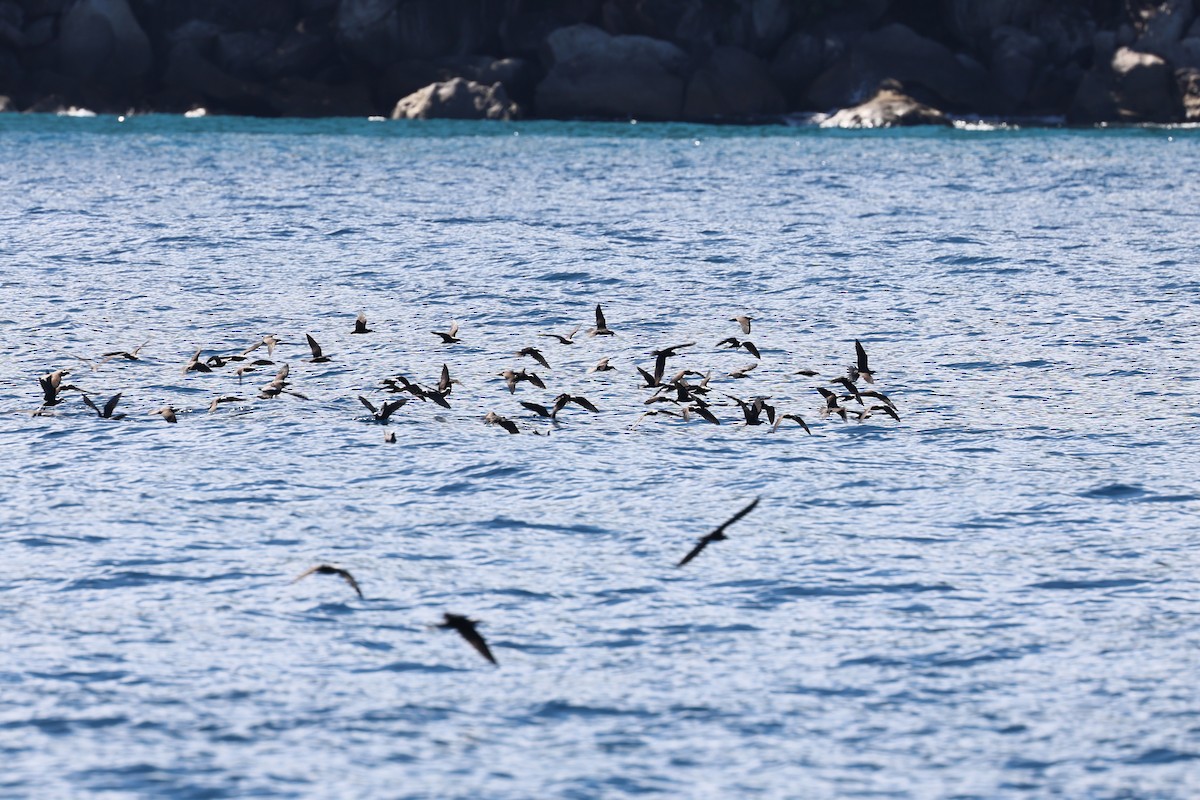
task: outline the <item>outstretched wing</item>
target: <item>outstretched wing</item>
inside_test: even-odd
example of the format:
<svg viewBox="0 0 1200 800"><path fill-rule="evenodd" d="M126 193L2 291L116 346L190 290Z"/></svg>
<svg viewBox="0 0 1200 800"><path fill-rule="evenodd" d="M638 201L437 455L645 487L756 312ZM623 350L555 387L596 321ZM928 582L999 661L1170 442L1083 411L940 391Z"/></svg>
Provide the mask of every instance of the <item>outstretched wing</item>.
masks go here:
<svg viewBox="0 0 1200 800"><path fill-rule="evenodd" d="M482 656L494 665L498 665L485 640L478 632L475 627L473 622L467 620L462 624L455 628L465 640Z"/></svg>
<svg viewBox="0 0 1200 800"><path fill-rule="evenodd" d="M861 372L869 372L868 359L866 352L860 342L856 338L855 345L857 360L857 369Z"/></svg>
<svg viewBox="0 0 1200 800"><path fill-rule="evenodd" d="M353 588L359 597L363 599L363 594L356 580L349 571L342 569L337 569L336 572L351 588Z"/></svg>
<svg viewBox="0 0 1200 800"><path fill-rule="evenodd" d="M322 349L316 341L311 335L307 334L305 335L314 359L322 357Z"/></svg>
<svg viewBox="0 0 1200 800"><path fill-rule="evenodd" d="M761 359L760 353L756 346L751 341L745 340L742 343L742 347L748 351L752 355L756 358Z"/></svg>
<svg viewBox="0 0 1200 800"><path fill-rule="evenodd" d="M121 393L118 393L109 399L103 408L102 416L110 419L117 406L121 397Z"/></svg>
<svg viewBox="0 0 1200 800"><path fill-rule="evenodd" d="M711 534L701 538L698 542L683 558L676 566L681 567L687 564L702 552L713 539Z"/></svg>
<svg viewBox="0 0 1200 800"><path fill-rule="evenodd" d="M732 517L717 528L708 537L713 537L723 533L725 529L751 512L757 505L760 501L762 497L757 497L750 503Z"/></svg>
<svg viewBox="0 0 1200 800"><path fill-rule="evenodd" d="M100 416L103 416L100 410L86 394L82 396L83 402Z"/></svg>
<svg viewBox="0 0 1200 800"><path fill-rule="evenodd" d="M360 395L358 398L362 404L370 410L372 414L377 414L378 412L377 408L368 400L364 397Z"/></svg>
<svg viewBox="0 0 1200 800"><path fill-rule="evenodd" d="M595 311L596 328L599 330L607 329L605 318L600 304L597 304Z"/></svg>
<svg viewBox="0 0 1200 800"><path fill-rule="evenodd" d="M384 403L384 404L378 415L379 422L386 422L394 412L408 402L408 398L402 398L391 402Z"/></svg>

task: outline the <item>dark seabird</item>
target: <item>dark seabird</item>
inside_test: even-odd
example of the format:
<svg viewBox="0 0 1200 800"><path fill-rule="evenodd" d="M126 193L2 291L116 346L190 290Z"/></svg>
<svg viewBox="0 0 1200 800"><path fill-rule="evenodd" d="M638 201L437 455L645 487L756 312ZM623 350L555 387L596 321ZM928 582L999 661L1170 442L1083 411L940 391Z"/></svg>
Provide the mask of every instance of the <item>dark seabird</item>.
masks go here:
<svg viewBox="0 0 1200 800"><path fill-rule="evenodd" d="M384 437L384 443L396 443L396 435L394 431L386 431Z"/></svg>
<svg viewBox="0 0 1200 800"><path fill-rule="evenodd" d="M394 378L383 379L382 384L394 393L407 392L422 400L426 400L425 391L417 384L412 382L406 377L402 375L398 375Z"/></svg>
<svg viewBox="0 0 1200 800"><path fill-rule="evenodd" d="M355 327L351 334L364 334L373 332L373 330L367 327L367 319L364 312L360 312L356 318Z"/></svg>
<svg viewBox="0 0 1200 800"><path fill-rule="evenodd" d="M484 638L478 633L476 626L481 623L468 617L447 612L443 614L444 619L443 623L436 625L436 628L454 630L464 639L482 656L491 663L498 666L498 663L492 654Z"/></svg>
<svg viewBox="0 0 1200 800"><path fill-rule="evenodd" d="M661 381L660 378L656 378L644 369L640 367L635 367L644 380L644 385L640 388L655 388L661 385Z"/></svg>
<svg viewBox="0 0 1200 800"><path fill-rule="evenodd" d="M858 339L855 340L856 358L856 364L848 368L848 372L850 379L856 381L860 376L866 383L874 383L874 377L869 367L867 354Z"/></svg>
<svg viewBox="0 0 1200 800"><path fill-rule="evenodd" d="M684 409L685 413L694 413L706 421L713 424L720 425L720 420L704 405L696 397L696 402Z"/></svg>
<svg viewBox="0 0 1200 800"><path fill-rule="evenodd" d="M775 432L780 427L784 420L792 420L796 422L811 436L811 430L799 414L785 414L779 415L771 429L771 432Z"/></svg>
<svg viewBox="0 0 1200 800"><path fill-rule="evenodd" d="M515 422L494 412L488 412L484 418L485 424L499 426L503 428L511 434L515 434L519 433L519 428Z"/></svg>
<svg viewBox="0 0 1200 800"><path fill-rule="evenodd" d="M457 322L452 320L449 331L447 332L432 331L433 334L441 337L443 344L456 343L461 341L457 336L459 329Z"/></svg>
<svg viewBox="0 0 1200 800"><path fill-rule="evenodd" d="M682 567L699 555L711 542L724 540L728 538L724 533L725 529L752 511L757 505L761 498L757 498L741 510L731 518L710 533L701 538L691 551L678 563L676 567Z"/></svg>
<svg viewBox="0 0 1200 800"><path fill-rule="evenodd" d="M516 371L509 369L498 373L499 376L503 377L510 392L515 394L516 384L522 381L526 381L540 388L545 389L545 384L536 374L522 370Z"/></svg>
<svg viewBox="0 0 1200 800"><path fill-rule="evenodd" d="M220 404L235 402L245 402L245 399L237 396L217 396L210 403L208 410L209 413L215 412Z"/></svg>
<svg viewBox="0 0 1200 800"><path fill-rule="evenodd" d="M858 420L860 422L872 416L874 411L882 411L897 421L901 421L897 411L891 405L872 405L859 413Z"/></svg>
<svg viewBox="0 0 1200 800"><path fill-rule="evenodd" d="M198 349L183 368L181 372L185 373L193 371L205 373L211 373L212 370L210 366L199 359L203 349Z"/></svg>
<svg viewBox="0 0 1200 800"><path fill-rule="evenodd" d="M242 352L243 357L250 354L265 344L268 349L268 358L272 357L274 348L283 342L273 334L271 334L263 337L261 341L251 346Z"/></svg>
<svg viewBox="0 0 1200 800"><path fill-rule="evenodd" d="M739 324L743 333L748 335L751 331L751 323L753 318L747 315L741 315L730 318L730 321L734 321Z"/></svg>
<svg viewBox="0 0 1200 800"><path fill-rule="evenodd" d="M219 368L224 367L227 363L228 360L219 355L215 354L206 358L204 363L211 368Z"/></svg>
<svg viewBox="0 0 1200 800"><path fill-rule="evenodd" d="M517 357L529 356L548 369L551 368L541 351L534 347L525 347L516 353Z"/></svg>
<svg viewBox="0 0 1200 800"><path fill-rule="evenodd" d="M729 337L717 343L717 347L727 345L733 349L743 348L756 358L761 359L761 355L754 343L748 340L740 340L735 337Z"/></svg>
<svg viewBox="0 0 1200 800"><path fill-rule="evenodd" d="M595 311L596 326L588 331L588 336L608 336L615 335L615 332L611 330L607 327L606 321L600 304L597 304Z"/></svg>
<svg viewBox="0 0 1200 800"><path fill-rule="evenodd" d="M161 415L167 423L177 423L176 410L171 406L169 405L149 413L152 415Z"/></svg>
<svg viewBox="0 0 1200 800"><path fill-rule="evenodd" d="M52 406L57 404L62 401L58 396L59 392L63 390L62 380L64 376L70 374L70 370L63 369L54 371L39 377L39 383L43 393L43 406Z"/></svg>
<svg viewBox="0 0 1200 800"><path fill-rule="evenodd" d="M667 360L671 357L678 355L678 350L688 347L694 346L696 342L689 342L651 351L649 354L656 357L654 375L656 384L660 382L665 371Z"/></svg>
<svg viewBox="0 0 1200 800"><path fill-rule="evenodd" d="M86 394L82 395L83 402L94 411L95 411L100 418L116 420L123 419L126 415L122 413L120 414L114 414L115 409L121 397L121 393L117 393L108 400L101 410L94 403Z"/></svg>
<svg viewBox="0 0 1200 800"><path fill-rule="evenodd" d="M765 410L769 420L774 423L775 411L774 407L766 403L767 398L759 397L753 398L749 403L731 395L724 395L735 401L743 413L746 425L756 425L763 424L761 417Z"/></svg>
<svg viewBox="0 0 1200 800"><path fill-rule="evenodd" d="M821 409L820 413L823 419L831 413L839 415L844 422L847 418L847 410L839 405L839 396L835 393L822 387L817 387L817 390L825 400L825 404Z"/></svg>
<svg viewBox="0 0 1200 800"><path fill-rule="evenodd" d="M568 345L574 344L573 338L583 326L576 326L570 333L564 335L553 333L539 334L540 336L557 339L561 344Z"/></svg>
<svg viewBox="0 0 1200 800"><path fill-rule="evenodd" d="M302 573L292 580L293 584L312 574L329 575L336 575L340 577L362 598L363 594L357 582L349 571L326 564L321 564L310 568Z"/></svg>
<svg viewBox="0 0 1200 800"><path fill-rule="evenodd" d="M574 403L588 411L593 412L598 412L598 408L586 398L581 396L564 393L557 396L554 403L552 413L552 417L556 418L557 414L569 404Z"/></svg>
<svg viewBox="0 0 1200 800"><path fill-rule="evenodd" d="M407 403L408 399L404 398L384 403L381 408L377 409L371 402L361 395L357 398L372 414L375 422L382 424L386 424L393 413Z"/></svg>
<svg viewBox="0 0 1200 800"><path fill-rule="evenodd" d="M307 360L311 363L322 363L329 362L330 358L323 355L322 348L311 335L306 334L306 339L312 353L312 358Z"/></svg>
<svg viewBox="0 0 1200 800"><path fill-rule="evenodd" d="M519 401L521 406L535 413L539 416L545 418L553 418L553 412L545 406L534 402L526 401Z"/></svg>
<svg viewBox="0 0 1200 800"><path fill-rule="evenodd" d="M860 397L869 397L880 400L885 404L892 407L894 409L895 405L886 394L875 390L860 391Z"/></svg>
<svg viewBox="0 0 1200 800"><path fill-rule="evenodd" d="M860 391L852 380L848 377L839 377L831 381L831 383L841 385L850 393L845 399L853 398L862 405L864 405Z"/></svg>
<svg viewBox="0 0 1200 800"><path fill-rule="evenodd" d="M450 394L454 384L461 384L456 380L452 380L449 372L448 365L444 363L441 370L438 383L437 390L443 397Z"/></svg>
<svg viewBox="0 0 1200 800"><path fill-rule="evenodd" d="M794 375L798 375L807 377L811 377L819 375L819 371L808 369L800 369L793 373Z"/></svg>
<svg viewBox="0 0 1200 800"><path fill-rule="evenodd" d="M740 379L748 377L749 373L755 369L760 365L756 362L747 365L734 371L729 373L728 377L736 379Z"/></svg>
<svg viewBox="0 0 1200 800"><path fill-rule="evenodd" d="M602 359L595 365L587 370L588 375L596 372L611 371L617 369L609 364L609 358L606 357Z"/></svg>
<svg viewBox="0 0 1200 800"><path fill-rule="evenodd" d="M148 342L148 340L131 351L113 351L102 354L102 360L105 361L116 358L122 358L126 360L135 361L140 360L138 354Z"/></svg>

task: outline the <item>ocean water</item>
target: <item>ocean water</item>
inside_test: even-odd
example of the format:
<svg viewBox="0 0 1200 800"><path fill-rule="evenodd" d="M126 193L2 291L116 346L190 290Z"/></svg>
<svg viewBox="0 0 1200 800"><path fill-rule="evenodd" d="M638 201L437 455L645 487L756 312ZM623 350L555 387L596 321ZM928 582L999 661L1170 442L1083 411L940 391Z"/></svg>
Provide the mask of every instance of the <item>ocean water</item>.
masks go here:
<svg viewBox="0 0 1200 800"><path fill-rule="evenodd" d="M1200 796L1200 132L1180 129L846 132L637 124L419 124L147 117L76 119L0 115L0 797L723 798L1192 798ZM719 424L650 415L635 365L650 368L653 348L693 341L668 367L708 373ZM821 419L818 391L853 363L856 338L901 418ZM414 398L380 426L356 398L387 401L381 379L399 374L434 384L444 363L457 381L446 409ZM61 368L98 402L119 391L124 420L99 420L74 391L40 417L38 376ZM231 366L184 374L190 355L236 354L271 333L283 340L271 361L239 381ZM745 426L732 397L762 396L811 425ZM490 666L453 632L432 628L446 611L476 618L500 665ZM674 565L692 545L756 496L760 505L684 569ZM570 406L551 424L517 404L550 401L561 391L590 398L597 413ZM715 346L725 336L753 339L763 358L745 379L727 375L755 358ZM300 397L256 398L283 362ZM293 577L321 562L351 570L365 597L334 576ZM509 392L498 372L523 365L546 381ZM598 302L616 336L586 337ZM517 421L519 436L482 422L490 410ZM582 327L571 346L538 336ZM333 360L309 363L308 333ZM144 344L137 361L99 356ZM514 352L537 345L550 370ZM179 411L173 426L151 412L169 403ZM437 340L456 319L461 343ZM363 310L373 333L349 333ZM754 316L748 338L729 317ZM218 394L245 399L206 410ZM614 371L586 371L607 356Z"/></svg>

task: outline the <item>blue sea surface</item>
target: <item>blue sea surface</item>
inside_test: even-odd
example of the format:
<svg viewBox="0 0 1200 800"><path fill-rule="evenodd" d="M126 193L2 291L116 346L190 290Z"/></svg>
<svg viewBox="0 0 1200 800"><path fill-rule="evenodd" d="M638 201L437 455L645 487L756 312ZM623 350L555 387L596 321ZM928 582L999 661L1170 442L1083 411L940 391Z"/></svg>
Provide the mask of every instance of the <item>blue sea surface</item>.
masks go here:
<svg viewBox="0 0 1200 800"><path fill-rule="evenodd" d="M1168 128L835 132L813 129L542 122L510 124L0 116L0 796L228 798L1198 798L1200 781L1200 131ZM652 368L651 349L692 341L667 367L707 373L718 425L654 414L634 365ZM856 338L901 418L822 419L818 391L853 363ZM413 398L383 427L359 403L391 400L380 381L398 374L433 385L445 363L456 380L448 409ZM38 376L58 368L99 402L119 391L124 420L100 420L73 391L41 417ZM235 355L270 333L284 341L253 374L182 372L192 353ZM732 397L762 396L810 425L747 426ZM498 668L438 624L446 611L479 619ZM758 495L761 504L684 568L674 566L696 541ZM553 424L518 405L566 393L589 397L599 412L568 406ZM727 375L756 359L715 345L729 335L754 340L762 363L742 380ZM351 570L365 597L334 576L293 577L321 562ZM297 396L257 397L283 362ZM509 391L499 371L523 366L546 380ZM598 302L616 336L586 337ZM482 422L490 410L518 422L520 436ZM318 340L331 361L311 364L305 334ZM543 337L583 326L571 346ZM514 354L539 346L552 368ZM101 356L145 344L137 361ZM179 413L174 426L152 412L170 403ZM350 334L360 310L374 333ZM462 342L440 343L452 319ZM207 411L219 394L244 398ZM729 318L754 317L749 336ZM604 356L616 370L588 372Z"/></svg>

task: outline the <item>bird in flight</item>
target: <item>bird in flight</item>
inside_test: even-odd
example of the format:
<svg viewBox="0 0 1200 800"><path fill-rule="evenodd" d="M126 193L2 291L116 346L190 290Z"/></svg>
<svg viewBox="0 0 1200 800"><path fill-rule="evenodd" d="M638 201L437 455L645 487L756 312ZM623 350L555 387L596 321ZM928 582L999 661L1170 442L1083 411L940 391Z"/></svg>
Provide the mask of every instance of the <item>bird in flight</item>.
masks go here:
<svg viewBox="0 0 1200 800"><path fill-rule="evenodd" d="M573 338L581 328L581 326L576 326L572 331L565 335L551 333L539 334L541 337L554 338L560 342L561 344L568 345L574 344Z"/></svg>
<svg viewBox="0 0 1200 800"><path fill-rule="evenodd" d="M596 326L588 331L588 336L610 336L615 335L615 332L608 328L600 304L596 304L595 315Z"/></svg>
<svg viewBox="0 0 1200 800"><path fill-rule="evenodd" d="M292 580L293 584L312 574L331 575L336 575L340 577L362 598L363 594L356 580L349 571L326 564L321 564L310 568L302 573Z"/></svg>
<svg viewBox="0 0 1200 800"><path fill-rule="evenodd" d="M97 407L91 399L86 394L82 395L83 402L94 411L101 419L122 420L126 415L122 413L118 414L114 414L115 409L121 397L121 393L117 393L106 402L102 409Z"/></svg>
<svg viewBox="0 0 1200 800"><path fill-rule="evenodd" d="M751 323L754 319L747 315L740 315L730 318L730 321L734 321L739 324L743 333L748 335L751 331Z"/></svg>
<svg viewBox="0 0 1200 800"><path fill-rule="evenodd" d="M331 359L323 354L322 348L311 335L306 334L306 339L312 353L312 358L307 360L311 363L322 363L329 362Z"/></svg>
<svg viewBox="0 0 1200 800"><path fill-rule="evenodd" d="M457 336L459 329L457 322L452 320L449 331L445 332L433 331L433 334L441 337L443 343L447 344L454 343L461 341Z"/></svg>
<svg viewBox="0 0 1200 800"><path fill-rule="evenodd" d="M868 358L865 350L857 338L855 341L856 357L856 364L849 367L847 371L850 381L857 381L860 376L866 383L874 383L874 379L873 374L869 367Z"/></svg>
<svg viewBox="0 0 1200 800"><path fill-rule="evenodd" d="M755 498L753 501L713 531L700 539L697 543L677 565L677 567L682 567L694 559L713 541L724 541L728 537L724 534L725 529L751 512L757 505L761 498Z"/></svg>
<svg viewBox="0 0 1200 800"><path fill-rule="evenodd" d="M733 349L743 348L757 359L762 359L758 349L753 342L746 340L740 340L735 337L729 337L717 343L718 347L727 345Z"/></svg>
<svg viewBox="0 0 1200 800"><path fill-rule="evenodd" d="M402 398L392 401L384 403L381 408L377 408L368 400L359 394L358 398L363 405L372 413L374 421L382 424L386 424L393 413L408 402L408 398Z"/></svg>
<svg viewBox="0 0 1200 800"><path fill-rule="evenodd" d="M351 334L364 334L373 332L373 330L367 327L367 319L364 312L360 312L356 318L355 327Z"/></svg>
<svg viewBox="0 0 1200 800"><path fill-rule="evenodd" d="M481 656L494 665L498 665L486 642L476 627L480 623L465 616L445 612L443 616L444 621L435 627L442 629L454 630L476 650Z"/></svg>

